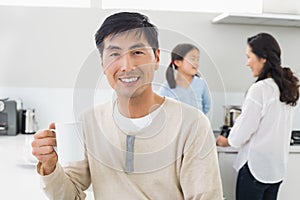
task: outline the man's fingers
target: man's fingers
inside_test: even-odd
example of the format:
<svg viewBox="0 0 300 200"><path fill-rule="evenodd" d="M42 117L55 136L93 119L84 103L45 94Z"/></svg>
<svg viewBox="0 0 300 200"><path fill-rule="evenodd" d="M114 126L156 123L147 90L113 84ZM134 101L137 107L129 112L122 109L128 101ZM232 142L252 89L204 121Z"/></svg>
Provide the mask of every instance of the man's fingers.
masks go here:
<svg viewBox="0 0 300 200"><path fill-rule="evenodd" d="M39 139L48 137L52 137L55 138L55 132L51 130L42 130L38 131L34 136L34 139Z"/></svg>
<svg viewBox="0 0 300 200"><path fill-rule="evenodd" d="M49 137L47 138L43 138L37 139L32 141L32 147L36 147L49 146L55 146L57 145L56 140L55 138Z"/></svg>
<svg viewBox="0 0 300 200"><path fill-rule="evenodd" d="M50 122L49 129L55 129L55 123L53 121L51 124Z"/></svg>
<svg viewBox="0 0 300 200"><path fill-rule="evenodd" d="M35 155L38 160L43 163L45 162L49 162L48 161L53 159L56 155L54 154L56 154L54 151L48 154L43 154Z"/></svg>
<svg viewBox="0 0 300 200"><path fill-rule="evenodd" d="M43 146L41 147L36 147L32 148L33 154L36 155L44 155L51 154L54 150L52 146Z"/></svg>

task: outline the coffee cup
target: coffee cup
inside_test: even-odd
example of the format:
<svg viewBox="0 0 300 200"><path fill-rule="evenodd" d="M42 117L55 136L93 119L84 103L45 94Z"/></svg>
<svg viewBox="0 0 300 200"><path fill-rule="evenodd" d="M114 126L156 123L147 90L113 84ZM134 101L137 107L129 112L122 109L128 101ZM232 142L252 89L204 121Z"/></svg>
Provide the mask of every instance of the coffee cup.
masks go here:
<svg viewBox="0 0 300 200"><path fill-rule="evenodd" d="M84 152L83 131L83 126L82 122L70 122L66 123L55 123L55 130L53 130L56 134L57 147L55 148L54 148L58 155L58 161L62 164L64 164L79 161L84 160Z"/></svg>

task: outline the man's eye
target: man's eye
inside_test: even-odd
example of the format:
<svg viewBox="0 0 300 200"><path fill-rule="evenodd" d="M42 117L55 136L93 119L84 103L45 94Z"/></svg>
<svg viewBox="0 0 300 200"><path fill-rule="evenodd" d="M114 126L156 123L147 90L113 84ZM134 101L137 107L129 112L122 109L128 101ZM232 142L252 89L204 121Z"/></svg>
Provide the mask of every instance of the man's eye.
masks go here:
<svg viewBox="0 0 300 200"><path fill-rule="evenodd" d="M144 52L142 51L134 51L133 54L138 55L144 54Z"/></svg>

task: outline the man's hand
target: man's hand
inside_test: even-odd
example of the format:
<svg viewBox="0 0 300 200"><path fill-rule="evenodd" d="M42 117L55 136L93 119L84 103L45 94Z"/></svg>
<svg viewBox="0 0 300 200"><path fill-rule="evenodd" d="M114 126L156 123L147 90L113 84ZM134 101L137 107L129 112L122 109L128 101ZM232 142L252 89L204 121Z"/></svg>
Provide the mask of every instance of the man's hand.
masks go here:
<svg viewBox="0 0 300 200"><path fill-rule="evenodd" d="M38 169L39 173L42 175L47 175L52 173L55 169L56 164L58 160L58 157L56 153L53 148L53 146L56 146L56 137L55 132L50 129L55 129L55 124L51 123L48 130L41 130L37 132L34 136L34 140L32 142L32 154L38 159L40 163L39 162L38 168L40 165L40 169Z"/></svg>

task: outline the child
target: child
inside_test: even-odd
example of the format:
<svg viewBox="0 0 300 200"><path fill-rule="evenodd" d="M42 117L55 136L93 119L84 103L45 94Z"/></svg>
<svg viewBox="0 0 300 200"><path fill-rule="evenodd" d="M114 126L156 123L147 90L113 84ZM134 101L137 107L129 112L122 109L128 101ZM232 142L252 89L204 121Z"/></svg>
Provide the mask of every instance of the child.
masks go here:
<svg viewBox="0 0 300 200"><path fill-rule="evenodd" d="M171 97L178 100L195 107L202 111L206 114L209 112L211 105L211 101L209 92L208 88L204 79L197 74L197 70L199 66L199 49L195 46L191 44L184 43L182 44L178 44L173 50L171 54L171 62L166 72L166 76L167 82L160 89L158 93L163 96ZM174 69L177 70L176 79L174 73Z"/></svg>

